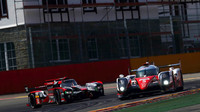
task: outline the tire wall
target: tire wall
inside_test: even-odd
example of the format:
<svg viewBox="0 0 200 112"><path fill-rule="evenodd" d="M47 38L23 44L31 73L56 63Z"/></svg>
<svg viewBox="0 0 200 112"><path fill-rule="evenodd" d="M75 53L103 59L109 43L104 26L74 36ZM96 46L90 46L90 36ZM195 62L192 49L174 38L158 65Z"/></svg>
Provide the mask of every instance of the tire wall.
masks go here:
<svg viewBox="0 0 200 112"><path fill-rule="evenodd" d="M58 78L66 76L70 78L74 78L78 83L83 85L87 82L93 81L97 81L99 80L105 82L114 82L119 75L120 74L127 74L128 72L128 68L131 62L127 59L123 60L105 61L98 62L95 62L79 64L65 65L59 66L47 67L31 69L8 71L0 72L0 94L5 94L14 93L25 92L24 87L24 86L33 87L43 85L44 81L48 79L51 79Z"/></svg>

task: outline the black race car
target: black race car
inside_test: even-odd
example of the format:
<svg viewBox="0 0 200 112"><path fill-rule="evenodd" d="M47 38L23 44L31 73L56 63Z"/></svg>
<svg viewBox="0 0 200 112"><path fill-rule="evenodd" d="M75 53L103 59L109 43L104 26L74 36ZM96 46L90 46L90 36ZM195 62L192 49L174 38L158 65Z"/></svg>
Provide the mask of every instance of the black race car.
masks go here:
<svg viewBox="0 0 200 112"><path fill-rule="evenodd" d="M73 79L69 79L71 78L63 77L65 78L60 78L56 79L46 80L46 81L43 86L36 87L32 88L25 87L26 92L28 92L28 101L27 106L29 106L33 108L38 108L42 106L44 104L53 103L60 104L65 103L69 103L73 101L78 99L89 98L93 99L98 97L104 95L104 91L103 84L101 81L97 81L88 83L87 82L85 86L81 86L77 84L77 82Z"/></svg>

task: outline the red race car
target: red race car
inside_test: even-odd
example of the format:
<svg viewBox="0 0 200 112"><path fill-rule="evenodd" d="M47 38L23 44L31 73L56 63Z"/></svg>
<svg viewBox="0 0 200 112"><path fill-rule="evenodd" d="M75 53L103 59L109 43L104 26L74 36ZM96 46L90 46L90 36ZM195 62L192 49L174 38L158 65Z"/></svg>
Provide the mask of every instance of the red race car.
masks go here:
<svg viewBox="0 0 200 112"><path fill-rule="evenodd" d="M28 92L28 101L27 106L29 106L32 108L38 108L42 106L43 104L54 103L59 104L72 102L73 100L87 98L92 98L90 99L96 98L100 96L104 95L104 91L103 84L101 81L99 81L88 83L87 82L85 86L82 86L78 85L76 81L73 79L68 78L64 77L65 78L61 78L48 80L44 83L44 86L42 86L31 88L25 87L26 92Z"/></svg>
<svg viewBox="0 0 200 112"><path fill-rule="evenodd" d="M182 73L180 68L173 68L173 66L181 66L181 63L167 65L158 67L153 64L149 64L149 62L146 62L145 64L137 69L133 70L130 71L132 72L136 72L136 74L132 75L127 75L125 78L122 74L116 79L117 85L117 90L118 94L117 94L119 99L124 99L128 97L133 95L149 93L150 92L161 91L165 92L170 91L183 90L184 85ZM160 68L166 68L164 67L169 67L169 70L167 71L160 71Z"/></svg>

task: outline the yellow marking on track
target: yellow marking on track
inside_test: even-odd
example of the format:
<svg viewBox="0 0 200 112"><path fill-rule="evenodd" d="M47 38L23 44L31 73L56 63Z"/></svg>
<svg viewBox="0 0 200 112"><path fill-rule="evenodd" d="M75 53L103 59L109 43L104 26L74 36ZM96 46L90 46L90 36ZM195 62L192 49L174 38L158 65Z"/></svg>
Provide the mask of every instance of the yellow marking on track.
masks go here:
<svg viewBox="0 0 200 112"><path fill-rule="evenodd" d="M21 96L13 98L14 99L25 98L29 97L27 96Z"/></svg>
<svg viewBox="0 0 200 112"><path fill-rule="evenodd" d="M13 99L11 100L16 99L23 98L27 98L29 96L17 96L19 97L14 97L4 98L0 98L0 102L2 100L10 100Z"/></svg>
<svg viewBox="0 0 200 112"><path fill-rule="evenodd" d="M200 79L200 77L196 77L194 78L186 78L182 80L189 80Z"/></svg>

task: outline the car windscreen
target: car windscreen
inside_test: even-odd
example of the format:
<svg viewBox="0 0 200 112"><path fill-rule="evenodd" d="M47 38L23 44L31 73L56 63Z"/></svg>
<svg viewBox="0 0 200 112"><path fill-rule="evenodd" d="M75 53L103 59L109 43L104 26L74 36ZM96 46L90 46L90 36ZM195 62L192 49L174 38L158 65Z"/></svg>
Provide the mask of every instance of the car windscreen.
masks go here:
<svg viewBox="0 0 200 112"><path fill-rule="evenodd" d="M64 87L70 87L78 85L76 81L74 80L66 80L62 82L61 86Z"/></svg>
<svg viewBox="0 0 200 112"><path fill-rule="evenodd" d="M158 73L156 69L146 69L138 71L137 70L136 75L137 79L139 77L143 77L148 76L157 75Z"/></svg>

